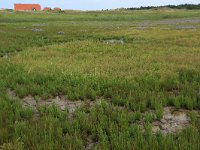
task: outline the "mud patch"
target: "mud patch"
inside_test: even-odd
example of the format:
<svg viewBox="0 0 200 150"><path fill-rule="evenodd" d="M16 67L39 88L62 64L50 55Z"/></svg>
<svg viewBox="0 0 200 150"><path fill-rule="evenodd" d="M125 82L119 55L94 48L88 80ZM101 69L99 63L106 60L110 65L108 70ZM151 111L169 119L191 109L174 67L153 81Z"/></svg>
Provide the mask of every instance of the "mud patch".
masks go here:
<svg viewBox="0 0 200 150"><path fill-rule="evenodd" d="M143 30L148 29L153 25L147 22L144 22L142 23L137 24L137 25L136 29Z"/></svg>
<svg viewBox="0 0 200 150"><path fill-rule="evenodd" d="M40 114L38 110L39 107L47 107L53 105L57 106L59 108L63 111L68 110L69 112L69 119L72 120L74 116L74 111L75 113L76 109L82 106L85 106L90 109L98 105L102 104L102 102L110 103L110 100L103 100L103 98L100 98L95 101L88 100L82 101L71 101L67 98L68 97L63 95L61 96L55 96L57 97L51 99L43 100L40 99L36 101L34 97L30 96L28 96L22 99L20 99L20 101L23 107L27 107L32 108L35 112L33 118L34 120L38 120L40 118ZM163 116L161 120L159 121L155 121L155 119L152 123L152 130L153 134L161 133L164 135L178 132L186 128L191 124L190 121L190 117L188 116L190 111L185 109L180 109L178 110L174 107L164 107ZM154 110L149 110L149 111L142 114L142 118L136 122L141 128L144 132L145 127L144 126L145 121L144 118L145 114L150 113L154 114ZM13 99L18 99L15 92L8 88L7 92L8 96ZM88 137L86 149L91 149L96 143ZM198 110L192 110L197 114L197 118L200 119L200 111ZM124 107L120 107L116 106L116 111L125 109Z"/></svg>
<svg viewBox="0 0 200 150"><path fill-rule="evenodd" d="M170 25L182 24L187 23L199 23L200 21L199 19L173 19L175 20L170 20L160 21L159 24Z"/></svg>
<svg viewBox="0 0 200 150"><path fill-rule="evenodd" d="M74 113L76 109L82 105L84 103L81 101L72 101L68 100L66 96L58 96L54 98L45 100L42 100L40 99L36 101L35 98L29 95L29 96L26 97L22 99L20 99L20 101L23 107L28 107L34 110L35 111L34 116L35 119L38 119L40 117L38 109L40 107L47 107L53 105L57 106L59 108L63 111L67 109L69 112L69 117L72 118ZM18 99L15 92L10 89L8 89L7 92L8 96L13 99Z"/></svg>
<svg viewBox="0 0 200 150"><path fill-rule="evenodd" d="M199 28L196 26L177 26L176 29L182 30L185 29L189 29L187 30L192 29L194 29L192 30L197 29Z"/></svg>
<svg viewBox="0 0 200 150"><path fill-rule="evenodd" d="M16 93L9 88L8 90L7 88L7 93L10 98L15 98L16 97Z"/></svg>
<svg viewBox="0 0 200 150"><path fill-rule="evenodd" d="M35 110L36 110L37 104L35 99L31 96L28 96L24 98L21 100L22 105L25 107L29 107Z"/></svg>
<svg viewBox="0 0 200 150"><path fill-rule="evenodd" d="M83 103L82 101L73 101L75 102L68 100L66 96L58 96L53 99L44 100L40 100L38 101L38 105L39 107L44 106L49 107L47 106L53 105L57 106L59 108L63 111L67 109L69 112L69 118L72 119L73 119L73 116L76 109L80 107Z"/></svg>
<svg viewBox="0 0 200 150"><path fill-rule="evenodd" d="M1 30L0 29L0 33L7 33L5 31Z"/></svg>
<svg viewBox="0 0 200 150"><path fill-rule="evenodd" d="M93 137L88 137L87 140L86 150L91 150L93 147L94 149L94 146L98 143L96 142L91 138Z"/></svg>
<svg viewBox="0 0 200 150"><path fill-rule="evenodd" d="M42 24L34 24L31 26L36 27L43 27L47 25L44 23Z"/></svg>
<svg viewBox="0 0 200 150"><path fill-rule="evenodd" d="M39 28L38 28L35 28L31 29L31 31L36 32L42 32L44 30Z"/></svg>
<svg viewBox="0 0 200 150"><path fill-rule="evenodd" d="M58 35L65 35L65 32L61 31L57 32Z"/></svg>
<svg viewBox="0 0 200 150"><path fill-rule="evenodd" d="M161 121L156 121L152 123L152 129L153 133L157 133L160 132L164 134L174 133L183 129L187 128L190 124L190 119L188 115L188 111L186 110L177 110L173 107L165 107L164 110L163 119L162 117Z"/></svg>
<svg viewBox="0 0 200 150"><path fill-rule="evenodd" d="M123 46L124 42L121 38L120 40L113 39L109 40L106 40L102 42L105 44L122 44Z"/></svg>

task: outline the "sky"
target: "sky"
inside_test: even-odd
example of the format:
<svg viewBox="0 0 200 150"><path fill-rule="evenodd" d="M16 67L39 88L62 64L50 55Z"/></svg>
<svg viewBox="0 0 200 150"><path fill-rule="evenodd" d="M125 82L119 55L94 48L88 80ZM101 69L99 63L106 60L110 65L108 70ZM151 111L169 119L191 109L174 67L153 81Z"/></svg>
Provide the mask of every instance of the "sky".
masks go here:
<svg viewBox="0 0 200 150"><path fill-rule="evenodd" d="M200 2L200 0L0 0L0 8L13 8L14 3L29 3L33 4L34 3L40 4L42 7L43 8L47 6L50 7L59 7L63 9L85 10L98 10L105 9L124 8L132 7L149 6L158 6L172 4L170 5L185 4L199 4Z"/></svg>

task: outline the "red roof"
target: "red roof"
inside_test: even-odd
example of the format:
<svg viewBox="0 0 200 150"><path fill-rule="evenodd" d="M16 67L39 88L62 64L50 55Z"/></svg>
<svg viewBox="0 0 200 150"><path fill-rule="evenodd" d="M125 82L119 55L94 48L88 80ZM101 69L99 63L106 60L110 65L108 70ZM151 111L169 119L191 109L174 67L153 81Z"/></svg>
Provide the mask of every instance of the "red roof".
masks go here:
<svg viewBox="0 0 200 150"><path fill-rule="evenodd" d="M41 6L38 4L14 4L14 10L17 11L31 11L35 10L40 11L41 10Z"/></svg>
<svg viewBox="0 0 200 150"><path fill-rule="evenodd" d="M42 10L47 11L52 9L50 7L46 7Z"/></svg>
<svg viewBox="0 0 200 150"><path fill-rule="evenodd" d="M55 6L54 11L60 11L62 9L57 7L56 7Z"/></svg>

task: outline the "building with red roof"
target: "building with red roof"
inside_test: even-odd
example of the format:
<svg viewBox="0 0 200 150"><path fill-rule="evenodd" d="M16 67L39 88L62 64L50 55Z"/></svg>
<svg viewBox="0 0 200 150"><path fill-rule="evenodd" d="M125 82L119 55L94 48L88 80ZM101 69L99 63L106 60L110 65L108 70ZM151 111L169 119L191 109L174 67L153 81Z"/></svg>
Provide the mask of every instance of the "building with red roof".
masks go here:
<svg viewBox="0 0 200 150"><path fill-rule="evenodd" d="M61 8L57 7L56 8L55 6L54 11L61 11Z"/></svg>
<svg viewBox="0 0 200 150"><path fill-rule="evenodd" d="M14 10L17 11L40 11L41 10L41 6L38 4L14 4Z"/></svg>
<svg viewBox="0 0 200 150"><path fill-rule="evenodd" d="M45 11L51 11L51 8L50 7L46 7L42 10Z"/></svg>

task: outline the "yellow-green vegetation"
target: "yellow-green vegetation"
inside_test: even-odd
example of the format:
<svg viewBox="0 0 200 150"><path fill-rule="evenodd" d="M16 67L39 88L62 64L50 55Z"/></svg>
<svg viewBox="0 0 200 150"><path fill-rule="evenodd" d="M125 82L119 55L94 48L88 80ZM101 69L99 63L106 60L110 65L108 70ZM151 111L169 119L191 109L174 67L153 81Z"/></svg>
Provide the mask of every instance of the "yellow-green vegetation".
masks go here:
<svg viewBox="0 0 200 150"><path fill-rule="evenodd" d="M0 14L0 131L0 143L2 149L20 147L17 149L83 149L88 148L92 145L92 149L200 149L200 124L195 113L190 112L191 126L179 133L164 135L160 133L152 134L151 121L162 119L163 107L170 106L192 110L200 110L200 102L200 11L196 10L152 10L132 11L128 10L89 12L69 11L61 13L42 12L26 13L21 12L13 13L4 12ZM43 100L60 95L66 95L71 101L82 100L80 101L103 99L110 102L92 107L83 106L76 110L72 121L67 110L62 112L58 107L39 108L40 118L33 121L34 110L22 107L19 101L15 101L7 95L7 89L12 89L21 98L31 95L36 98L40 96ZM156 115L146 114L144 121L144 132L137 123L143 113L148 110L154 110Z"/></svg>

